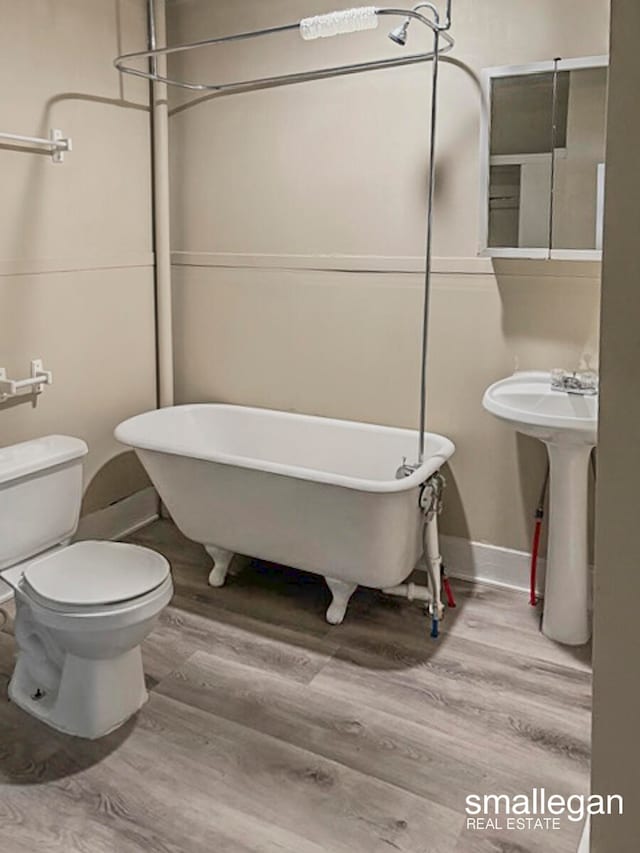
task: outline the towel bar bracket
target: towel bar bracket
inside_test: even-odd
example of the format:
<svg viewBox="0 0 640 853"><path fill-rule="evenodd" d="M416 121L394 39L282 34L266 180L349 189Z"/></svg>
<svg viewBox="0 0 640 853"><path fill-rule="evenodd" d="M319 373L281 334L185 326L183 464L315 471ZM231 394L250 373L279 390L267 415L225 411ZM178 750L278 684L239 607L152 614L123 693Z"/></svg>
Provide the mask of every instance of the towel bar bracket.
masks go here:
<svg viewBox="0 0 640 853"><path fill-rule="evenodd" d="M0 144L10 145L10 146L22 144L32 148L44 147L50 155L54 163L60 164L64 162L64 154L72 150L72 142L71 138L65 137L64 133L59 129L51 129L48 138L33 137L23 135L0 132Z"/></svg>
<svg viewBox="0 0 640 853"><path fill-rule="evenodd" d="M0 402L3 402L10 398L18 396L26 392L29 394L40 394L44 386L53 384L53 379L52 372L44 370L42 359L31 360L31 366L30 377L20 380L12 380L7 377L7 372L5 368L0 368Z"/></svg>
<svg viewBox="0 0 640 853"><path fill-rule="evenodd" d="M49 134L52 144L51 156L54 163L60 164L64 162L64 158L65 152L70 152L72 149L72 141L70 138L66 138L61 129L51 129Z"/></svg>

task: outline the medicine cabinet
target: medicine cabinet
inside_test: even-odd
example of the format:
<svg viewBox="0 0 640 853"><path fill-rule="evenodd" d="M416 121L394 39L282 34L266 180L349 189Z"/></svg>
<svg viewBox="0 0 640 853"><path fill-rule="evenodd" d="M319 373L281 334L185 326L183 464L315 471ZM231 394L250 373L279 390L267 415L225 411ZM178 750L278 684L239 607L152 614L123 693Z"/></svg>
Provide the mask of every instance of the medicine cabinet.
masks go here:
<svg viewBox="0 0 640 853"><path fill-rule="evenodd" d="M486 69L483 74L485 105L482 131L481 254L492 257L597 260L601 259L604 203L606 107L608 75L608 56L599 56Z"/></svg>

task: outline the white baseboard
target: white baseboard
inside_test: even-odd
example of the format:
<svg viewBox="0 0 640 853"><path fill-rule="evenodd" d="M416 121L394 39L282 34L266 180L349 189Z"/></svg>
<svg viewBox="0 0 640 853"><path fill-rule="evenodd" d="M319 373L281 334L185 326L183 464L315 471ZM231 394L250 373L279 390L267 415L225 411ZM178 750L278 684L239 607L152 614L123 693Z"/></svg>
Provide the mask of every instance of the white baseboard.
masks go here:
<svg viewBox="0 0 640 853"><path fill-rule="evenodd" d="M145 526L158 518L159 506L157 494L153 488L149 487L113 504L106 508L84 516L81 520L74 541L91 539L106 540L114 540L122 538Z"/></svg>
<svg viewBox="0 0 640 853"><path fill-rule="evenodd" d="M441 550L448 575L454 578L513 589L525 592L529 590L530 564L531 557L529 553L450 536L442 535L440 538ZM537 583L538 594L542 595L544 590L545 560L540 558L538 562Z"/></svg>

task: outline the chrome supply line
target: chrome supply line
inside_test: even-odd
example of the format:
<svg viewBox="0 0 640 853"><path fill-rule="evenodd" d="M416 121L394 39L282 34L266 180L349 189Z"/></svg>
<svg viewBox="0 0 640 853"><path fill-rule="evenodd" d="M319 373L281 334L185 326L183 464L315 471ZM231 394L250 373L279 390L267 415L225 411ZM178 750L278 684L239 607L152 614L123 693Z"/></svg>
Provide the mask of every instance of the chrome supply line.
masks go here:
<svg viewBox="0 0 640 853"><path fill-rule="evenodd" d="M420 398L420 427L418 465L422 464L424 460L426 439L427 366L430 311L430 298L432 271L433 243L433 219L436 143L437 105L439 70L439 45L440 33L437 29L434 34L434 56L432 64L432 76L429 157L429 164L425 261L425 284L423 300L423 311L421 365Z"/></svg>
<svg viewBox="0 0 640 853"><path fill-rule="evenodd" d="M158 72L157 59L198 49L276 35L301 29L302 21L183 44L158 48L155 44L155 32L152 36L150 49L121 55L114 60L114 65L120 72L152 81L196 92L209 92L225 95L344 76L364 72L404 66L431 61L432 69L427 208L427 229L425 255L425 285L424 292L420 381L420 413L418 459L415 464L404 460L398 471L397 477L408 476L424 463L426 444L427 365L433 244L433 220L439 58L453 49L455 43L448 31L451 27L452 0L446 0L443 20L436 2L422 2L410 9L376 8L372 11L379 17L400 17L404 21L388 35L400 47L406 44L410 23L415 20L430 29L433 35L433 51L400 57L361 62L306 71L226 83L204 83L174 79ZM128 63L148 60L148 69L133 67Z"/></svg>

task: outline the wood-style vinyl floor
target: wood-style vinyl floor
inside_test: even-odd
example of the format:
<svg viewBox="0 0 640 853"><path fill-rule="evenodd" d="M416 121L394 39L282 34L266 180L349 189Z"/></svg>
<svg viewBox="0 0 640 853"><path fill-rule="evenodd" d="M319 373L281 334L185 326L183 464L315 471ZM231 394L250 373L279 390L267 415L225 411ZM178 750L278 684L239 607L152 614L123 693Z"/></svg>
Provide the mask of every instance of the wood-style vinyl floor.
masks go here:
<svg viewBox="0 0 640 853"><path fill-rule="evenodd" d="M527 793L536 786L558 794L588 793L590 676L587 650L571 650L552 644L537 631L537 617L524 595L455 582L459 608L448 613L440 640L431 640L421 606L362 589L353 597L344 625L333 629L323 619L329 596L321 579L290 570L254 565L246 567L221 590L207 587L209 561L201 547L184 539L169 522L160 521L138 533L131 540L162 551L172 563L176 596L143 648L150 700L136 718L108 737L93 743L57 734L10 704L6 692L14 651L11 622L0 633L0 847L1 853L254 853L550 853L576 852L581 827L564 819L556 832L467 831L463 802L470 793Z"/></svg>

